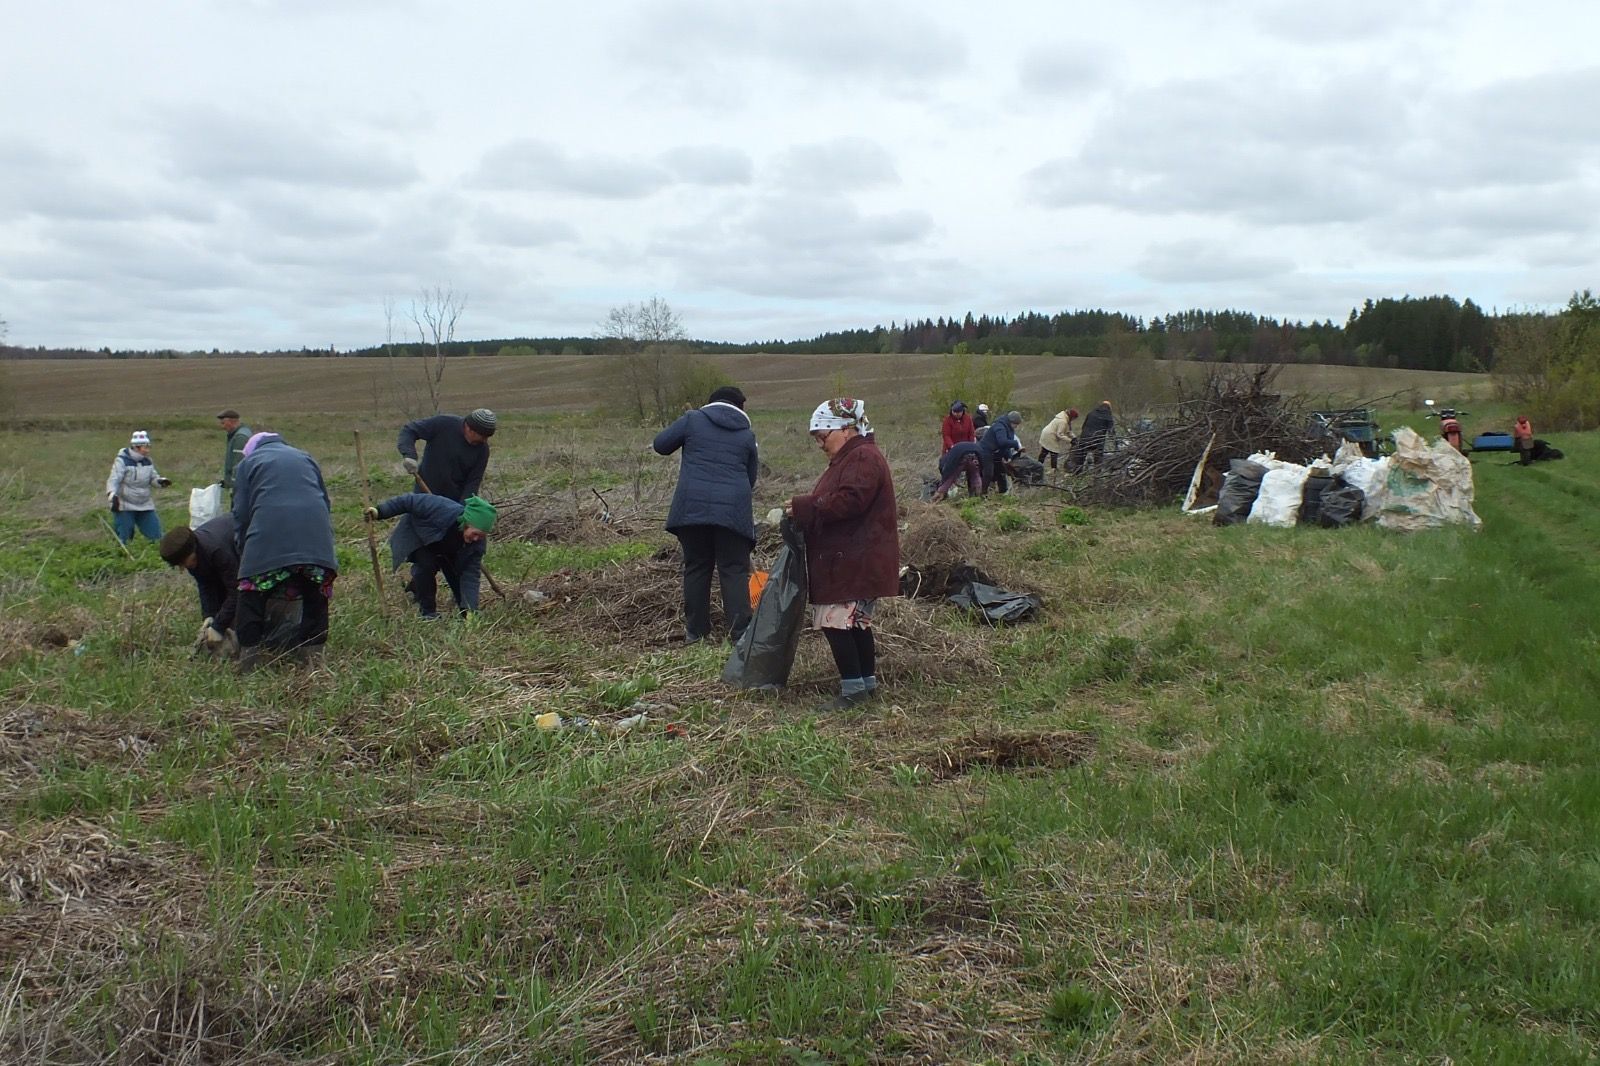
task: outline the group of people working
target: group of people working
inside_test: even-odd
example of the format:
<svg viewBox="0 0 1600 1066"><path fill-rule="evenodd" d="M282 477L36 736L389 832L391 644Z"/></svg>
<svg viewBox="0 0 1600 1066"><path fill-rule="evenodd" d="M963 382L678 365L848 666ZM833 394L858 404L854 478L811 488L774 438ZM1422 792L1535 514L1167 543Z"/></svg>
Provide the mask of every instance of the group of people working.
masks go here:
<svg viewBox="0 0 1600 1066"><path fill-rule="evenodd" d="M188 571L195 582L204 619L196 644L218 654L237 657L241 670L252 670L268 655L287 654L300 661L317 659L327 639L330 601L338 570L329 497L317 461L273 432L251 432L231 408L216 416L226 439L220 490L231 493L230 509L193 527L182 525L163 533L155 513L153 487L171 485L154 470L149 432L138 430L114 462L106 493L124 545L136 529L157 543L167 564ZM393 568L410 563L408 589L424 618L437 618L437 576L443 573L461 613L476 610L485 538L496 521L495 507L477 495L487 466L496 416L481 408L464 417L438 415L405 424L396 445L406 471L415 477L415 491L382 501L364 512L366 520L400 518L389 539ZM417 441L428 444L419 461Z"/></svg>
<svg viewBox="0 0 1600 1066"><path fill-rule="evenodd" d="M1012 410L989 425L987 405L979 403L977 415L969 414L964 400L953 401L942 423L938 482L931 499L941 502L964 477L969 495L985 495L992 489L1002 493L1008 492L1008 474L1017 475L1016 464L1030 461L1040 473L1046 460L1054 471L1064 455L1068 472L1079 472L1103 455L1115 429L1110 400L1102 401L1085 420L1082 435L1074 435L1071 427L1080 414L1075 408L1060 411L1042 428L1038 460L1028 460L1016 431L1024 419L1019 411Z"/></svg>

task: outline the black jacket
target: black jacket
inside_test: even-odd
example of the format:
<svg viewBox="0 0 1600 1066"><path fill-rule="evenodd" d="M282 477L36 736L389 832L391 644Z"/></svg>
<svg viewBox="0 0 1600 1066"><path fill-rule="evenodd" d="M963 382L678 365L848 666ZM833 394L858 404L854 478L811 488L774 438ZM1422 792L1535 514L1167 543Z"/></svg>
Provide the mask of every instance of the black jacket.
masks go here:
<svg viewBox="0 0 1600 1066"><path fill-rule="evenodd" d="M466 420L456 415L441 414L406 423L400 431L396 448L402 457L417 459L416 440L427 440L427 447L421 459L416 490L422 493L424 481L430 493L460 502L479 492L490 454L489 443L474 445L468 442L463 431Z"/></svg>
<svg viewBox="0 0 1600 1066"><path fill-rule="evenodd" d="M197 543L195 568L189 572L197 585L202 616L212 618L215 629L225 630L233 625L237 600L239 559L234 539L235 524L232 514L223 514L204 523L193 530Z"/></svg>
<svg viewBox="0 0 1600 1066"><path fill-rule="evenodd" d="M1114 418L1111 410L1102 406L1097 406L1086 417L1081 435L1085 447L1094 450L1103 450L1114 429Z"/></svg>
<svg viewBox="0 0 1600 1066"><path fill-rule="evenodd" d="M968 457L979 455L979 446L973 442L961 442L956 444L941 457L939 464L939 471L941 478L948 478L957 470Z"/></svg>

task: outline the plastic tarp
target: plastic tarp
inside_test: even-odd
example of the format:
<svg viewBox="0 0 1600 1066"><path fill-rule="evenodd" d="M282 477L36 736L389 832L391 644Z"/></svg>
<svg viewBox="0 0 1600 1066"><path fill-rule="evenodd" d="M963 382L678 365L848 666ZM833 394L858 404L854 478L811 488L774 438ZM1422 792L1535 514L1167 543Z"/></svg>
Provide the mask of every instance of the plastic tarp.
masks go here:
<svg viewBox="0 0 1600 1066"><path fill-rule="evenodd" d="M1259 493L1261 481L1267 471L1261 464L1245 459L1234 459L1230 465L1230 471L1225 475L1213 520L1214 524L1221 526L1242 523L1247 519Z"/></svg>
<svg viewBox="0 0 1600 1066"><path fill-rule="evenodd" d="M803 535L785 518L779 526L783 542L749 624L722 671L722 680L739 688L777 688L786 685L805 623L808 587Z"/></svg>
<svg viewBox="0 0 1600 1066"><path fill-rule="evenodd" d="M1431 445L1418 434L1404 426L1394 433L1396 450L1389 459L1383 501L1378 510L1377 523L1385 528L1412 531L1454 524L1478 528L1482 522L1473 510L1473 485L1470 461L1442 439Z"/></svg>
<svg viewBox="0 0 1600 1066"><path fill-rule="evenodd" d="M977 581L967 581L958 591L948 597L949 602L965 609L979 612L985 620L993 624L1012 624L1028 620L1034 616L1043 604L1041 598L1034 594L1013 592Z"/></svg>
<svg viewBox="0 0 1600 1066"><path fill-rule="evenodd" d="M196 528L222 513L222 487L220 482L201 488L191 489L189 506L190 514L190 529Z"/></svg>

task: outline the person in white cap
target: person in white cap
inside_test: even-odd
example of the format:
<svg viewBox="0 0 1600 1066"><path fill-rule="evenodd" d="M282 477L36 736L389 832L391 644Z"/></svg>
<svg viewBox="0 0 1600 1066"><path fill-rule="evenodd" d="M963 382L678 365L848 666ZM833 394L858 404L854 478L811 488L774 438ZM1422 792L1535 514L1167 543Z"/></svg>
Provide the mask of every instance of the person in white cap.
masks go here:
<svg viewBox="0 0 1600 1066"><path fill-rule="evenodd" d="M973 425L975 431L982 431L990 424L990 409L986 403L978 403L976 412L973 417ZM981 432L976 435L981 436Z"/></svg>
<svg viewBox="0 0 1600 1066"><path fill-rule="evenodd" d="M138 430L132 433L129 443L115 456L105 489L116 535L121 543L128 544L136 530L154 543L161 540L162 530L153 499L153 487L169 487L172 481L161 476L150 458L151 440L147 430Z"/></svg>
<svg viewBox="0 0 1600 1066"><path fill-rule="evenodd" d="M813 625L825 635L841 677L841 692L824 710L844 709L877 697L878 686L872 618L877 600L899 594L899 547L895 491L887 462L872 440L862 400L837 397L816 407L808 431L828 458L828 466L810 494L793 497L785 511L804 535Z"/></svg>

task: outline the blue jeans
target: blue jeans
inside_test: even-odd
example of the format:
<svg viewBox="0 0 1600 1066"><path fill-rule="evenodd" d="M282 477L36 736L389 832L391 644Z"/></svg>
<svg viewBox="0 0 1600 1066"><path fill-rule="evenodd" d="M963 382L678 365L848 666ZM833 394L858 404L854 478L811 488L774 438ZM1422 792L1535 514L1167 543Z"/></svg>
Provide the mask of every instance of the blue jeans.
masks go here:
<svg viewBox="0 0 1600 1066"><path fill-rule="evenodd" d="M131 540L136 529L151 541L158 542L162 536L162 529L157 512L153 509L136 511L126 510L114 511L112 517L115 532L120 541L125 544Z"/></svg>

